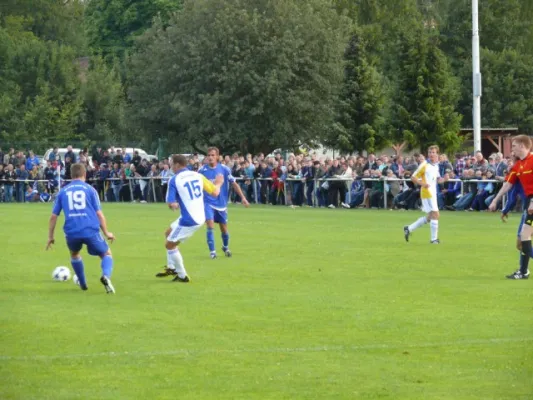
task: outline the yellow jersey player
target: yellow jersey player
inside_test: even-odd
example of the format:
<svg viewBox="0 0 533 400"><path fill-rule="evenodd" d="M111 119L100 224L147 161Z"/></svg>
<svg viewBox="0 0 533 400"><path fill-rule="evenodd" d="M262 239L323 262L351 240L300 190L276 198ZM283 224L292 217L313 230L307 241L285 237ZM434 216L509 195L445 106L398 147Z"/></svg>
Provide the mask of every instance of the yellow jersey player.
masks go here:
<svg viewBox="0 0 533 400"><path fill-rule="evenodd" d="M414 184L421 187L420 193L422 210L427 216L421 217L409 226L404 226L404 237L407 242L412 232L425 224L430 223L431 235L430 244L439 244L438 233L438 229L439 211L437 199L437 184L443 183L447 181L447 177L441 178L439 171L439 146L433 145L428 148L428 160L421 163L413 174L411 178Z"/></svg>

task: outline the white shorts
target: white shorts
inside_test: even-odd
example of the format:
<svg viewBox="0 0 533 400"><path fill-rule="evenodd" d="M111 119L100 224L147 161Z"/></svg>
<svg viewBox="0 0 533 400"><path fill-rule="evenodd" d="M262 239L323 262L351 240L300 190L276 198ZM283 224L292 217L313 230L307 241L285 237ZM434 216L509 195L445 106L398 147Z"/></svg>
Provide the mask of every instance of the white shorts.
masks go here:
<svg viewBox="0 0 533 400"><path fill-rule="evenodd" d="M204 225L186 226L180 226L179 219L170 225L171 231L167 237L167 241L175 243L178 242L185 242L188 238L192 237L195 232L200 229Z"/></svg>
<svg viewBox="0 0 533 400"><path fill-rule="evenodd" d="M438 204L436 197L432 197L434 198L425 199L421 199L422 207L422 211L425 213L434 212L438 212L439 211Z"/></svg>

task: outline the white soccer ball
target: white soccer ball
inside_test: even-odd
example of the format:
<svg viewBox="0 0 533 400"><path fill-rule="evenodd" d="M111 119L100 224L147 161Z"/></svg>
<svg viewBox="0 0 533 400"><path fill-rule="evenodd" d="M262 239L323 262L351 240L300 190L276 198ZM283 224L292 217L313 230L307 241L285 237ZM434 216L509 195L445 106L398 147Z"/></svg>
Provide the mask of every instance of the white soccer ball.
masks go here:
<svg viewBox="0 0 533 400"><path fill-rule="evenodd" d="M79 280L76 274L74 274L72 278L72 279L74 283L75 284L79 286L80 282L79 284Z"/></svg>
<svg viewBox="0 0 533 400"><path fill-rule="evenodd" d="M53 280L58 281L65 281L69 280L71 275L70 270L68 267L63 266L59 266L54 269L52 276Z"/></svg>

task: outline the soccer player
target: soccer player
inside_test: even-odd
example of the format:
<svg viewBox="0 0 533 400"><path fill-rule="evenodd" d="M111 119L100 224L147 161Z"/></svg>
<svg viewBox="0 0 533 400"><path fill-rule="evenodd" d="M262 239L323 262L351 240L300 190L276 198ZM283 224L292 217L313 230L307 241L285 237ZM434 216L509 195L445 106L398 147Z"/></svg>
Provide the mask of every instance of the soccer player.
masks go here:
<svg viewBox="0 0 533 400"><path fill-rule="evenodd" d="M207 154L207 164L202 167L199 172L212 182L217 175L221 174L224 178L224 182L221 189L219 196L204 195L206 221L207 227L207 242L211 258L214 259L218 256L215 249L215 241L213 229L215 223L219 224L223 243L222 250L226 257L231 257L232 254L229 248L229 234L227 224L228 219L227 214L227 205L229 197L229 183L240 197L242 203L245 207L249 207L249 203L235 179L232 175L230 169L226 166L218 163L219 157L219 150L215 147L209 147Z"/></svg>
<svg viewBox="0 0 533 400"><path fill-rule="evenodd" d="M46 249L50 249L55 242L54 233L58 217L63 209L65 216L65 220L63 229L66 237L66 242L71 254L71 264L78 278L82 290L88 289L84 271L84 266L80 251L85 244L89 254L101 258L102 275L100 280L108 294L116 292L110 280L113 267L112 255L108 245L100 233L100 228L104 236L113 243L115 236L108 231L106 219L102 211L98 195L94 188L86 183L86 170L84 164L72 164L71 171L72 182L60 190L57 196L49 222L49 236Z"/></svg>
<svg viewBox="0 0 533 400"><path fill-rule="evenodd" d="M420 194L422 205L422 209L426 216L421 217L409 226L404 226L404 237L407 242L412 232L425 224L430 223L431 233L430 244L439 244L438 233L438 229L439 211L437 199L437 184L443 183L447 181L447 177L440 177L439 168L439 146L433 145L428 148L428 161L423 161L412 175L411 179L414 184L421 186Z"/></svg>
<svg viewBox="0 0 533 400"><path fill-rule="evenodd" d="M527 210L524 211L524 222L520 234L521 247L520 260L520 269L505 277L509 279L528 279L530 274L528 269L529 261L532 249L531 236L533 232L533 154L530 153L532 145L531 139L526 135L518 135L512 139L512 149L513 153L518 159L513 166L499 192L495 197L489 207L489 211L496 211L498 203L502 196L510 190L516 182L520 182L523 188L525 195L528 199L526 203Z"/></svg>
<svg viewBox="0 0 533 400"><path fill-rule="evenodd" d="M516 244L517 250L521 251L522 247L521 238L521 232L525 221L526 215L525 211L527 210L528 202L520 182L516 182L508 193L507 201L505 206L501 212L501 217L502 222L506 223L508 218L508 214L512 208L516 205L516 198L520 196L522 204L523 212L519 224L517 231L517 240ZM533 248L530 257L533 258Z"/></svg>
<svg viewBox="0 0 533 400"><path fill-rule="evenodd" d="M181 215L166 231L167 264L163 272L158 273L155 277L175 276L173 281L186 283L190 281L184 266L183 258L177 246L193 235L196 231L202 227L206 219L204 208L204 192L216 197L219 193L225 178L221 175L216 176L213 183L197 172L191 171L187 168L188 162L184 156L175 154L172 158L172 168L175 174L169 181L166 202L171 210L181 209Z"/></svg>

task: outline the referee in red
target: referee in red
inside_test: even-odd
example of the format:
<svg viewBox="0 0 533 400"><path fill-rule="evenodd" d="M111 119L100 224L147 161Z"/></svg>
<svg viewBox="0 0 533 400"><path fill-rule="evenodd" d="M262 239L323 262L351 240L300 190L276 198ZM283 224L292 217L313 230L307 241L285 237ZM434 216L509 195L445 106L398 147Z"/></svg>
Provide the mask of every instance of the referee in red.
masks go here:
<svg viewBox="0 0 533 400"><path fill-rule="evenodd" d="M498 203L502 196L508 192L517 181L520 182L528 199L525 221L520 234L522 246L520 260L520 269L505 277L509 279L528 279L530 273L528 267L532 247L532 243L531 239L533 230L533 156L531 153L532 142L529 136L525 135L518 135L512 139L512 150L514 154L518 159L509 173L503 186L492 202L489 207L489 211L496 211Z"/></svg>

